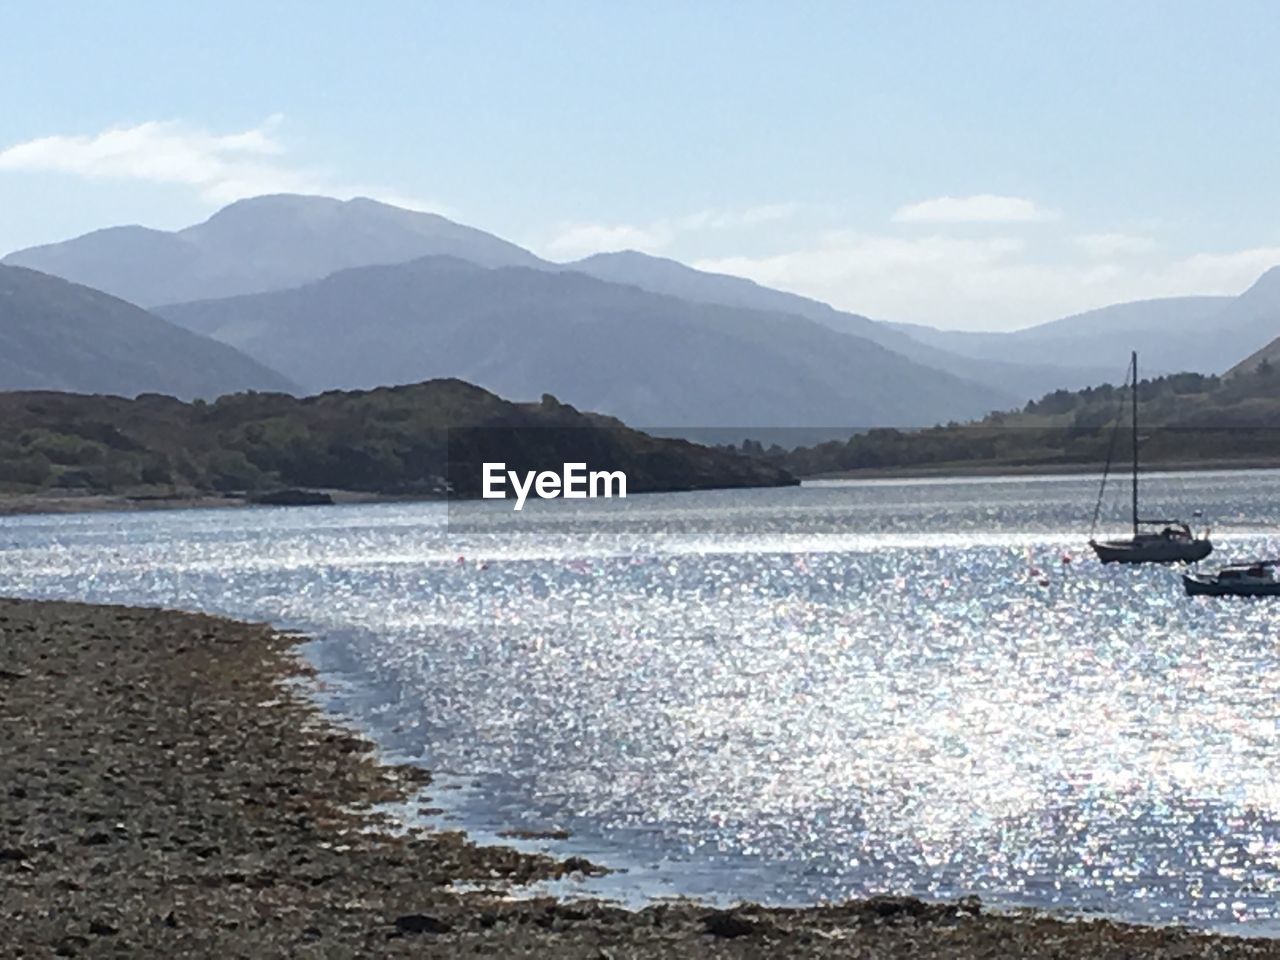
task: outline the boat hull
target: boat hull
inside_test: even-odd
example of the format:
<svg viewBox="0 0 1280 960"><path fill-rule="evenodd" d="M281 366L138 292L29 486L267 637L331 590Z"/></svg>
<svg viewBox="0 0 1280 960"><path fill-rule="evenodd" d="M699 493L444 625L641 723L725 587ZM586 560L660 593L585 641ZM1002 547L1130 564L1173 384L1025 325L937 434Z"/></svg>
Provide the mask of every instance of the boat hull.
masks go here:
<svg viewBox="0 0 1280 960"><path fill-rule="evenodd" d="M1225 582L1195 574L1184 574L1182 578L1186 593L1190 596L1238 596L1247 597L1270 596L1280 596L1280 582L1269 583Z"/></svg>
<svg viewBox="0 0 1280 960"><path fill-rule="evenodd" d="M1212 551L1212 544L1207 540L1172 540L1161 538L1151 538L1151 540L1095 542L1090 543L1099 560L1104 563L1138 564L1143 563L1192 563L1206 558Z"/></svg>

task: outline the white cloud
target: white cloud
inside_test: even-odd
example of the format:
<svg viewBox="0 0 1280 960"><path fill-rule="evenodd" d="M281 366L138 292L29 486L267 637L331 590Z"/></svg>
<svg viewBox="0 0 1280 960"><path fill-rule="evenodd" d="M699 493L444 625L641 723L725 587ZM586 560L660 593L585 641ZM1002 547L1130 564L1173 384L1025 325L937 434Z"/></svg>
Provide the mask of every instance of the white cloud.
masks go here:
<svg viewBox="0 0 1280 960"><path fill-rule="evenodd" d="M1280 263L1280 247L1255 247L1227 253L1199 253L1182 259L1174 265L1170 279L1180 284L1184 292L1225 293L1239 293L1251 285L1263 272Z"/></svg>
<svg viewBox="0 0 1280 960"><path fill-rule="evenodd" d="M740 211L712 211L708 213L709 217L707 224L711 229L725 229L755 226L768 223L775 223L792 218L799 211L799 205L794 203L778 203L753 206Z"/></svg>
<svg viewBox="0 0 1280 960"><path fill-rule="evenodd" d="M819 286L842 283L852 277L880 277L883 282L892 283L896 275L905 279L922 271L956 271L989 267L1023 248L1022 241L1007 236L977 240L935 236L913 239L838 231L827 234L820 245L809 249L760 258L736 257L700 260L695 265L701 269L749 276L763 283Z"/></svg>
<svg viewBox="0 0 1280 960"><path fill-rule="evenodd" d="M1150 237L1114 232L1085 234L1075 237L1074 241L1088 256L1099 259L1107 259L1119 256L1142 254L1156 249L1157 245Z"/></svg>
<svg viewBox="0 0 1280 960"><path fill-rule="evenodd" d="M1055 211L1043 209L1032 201L1024 198L987 194L979 194L963 197L942 196L901 207L893 215L894 222L911 223L991 223L1036 222L1055 220L1060 215Z"/></svg>
<svg viewBox="0 0 1280 960"><path fill-rule="evenodd" d="M1012 329L1122 301L1197 294L1237 294L1249 286L1263 271L1280 263L1280 247L1258 247L1223 253L1202 253L1152 262L1146 258L1044 260L1020 238L1006 236L980 239L936 235L914 238L836 230L804 248L768 256L705 258L694 263L700 269L736 275L829 302L838 307L884 319L918 322L946 328Z"/></svg>
<svg viewBox="0 0 1280 960"><path fill-rule="evenodd" d="M659 219L646 224L565 223L560 225L550 240L541 245L550 258L574 259L591 254L629 249L650 253L660 252L682 237L691 234L749 228L792 218L800 207L789 202L749 207L741 210L707 209L677 217Z"/></svg>
<svg viewBox="0 0 1280 960"><path fill-rule="evenodd" d="M318 193L344 198L362 194L417 209L439 209L434 205L365 185L342 182L326 172L291 163L277 132L284 119L277 113L254 128L222 135L178 122L151 121L86 135L56 135L38 138L0 149L0 172L53 172L98 179L121 179L191 187L207 202L219 204L266 193Z"/></svg>

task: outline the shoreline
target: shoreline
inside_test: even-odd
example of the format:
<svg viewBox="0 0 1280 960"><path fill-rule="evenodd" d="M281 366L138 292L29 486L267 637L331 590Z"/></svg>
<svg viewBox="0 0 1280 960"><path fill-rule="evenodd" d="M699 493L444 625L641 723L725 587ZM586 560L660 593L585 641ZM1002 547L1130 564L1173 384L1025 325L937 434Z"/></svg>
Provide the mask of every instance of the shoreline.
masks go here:
<svg viewBox="0 0 1280 960"><path fill-rule="evenodd" d="M0 517L9 516L53 515L111 512L141 512L198 509L237 509L272 506L254 502L251 498L239 495L217 495L131 496L123 494L79 494L61 495L41 494L0 494ZM443 502L442 498L395 496L325 489L316 491L330 495L334 505L404 502Z"/></svg>
<svg viewBox="0 0 1280 960"><path fill-rule="evenodd" d="M268 506L239 495L130 496L123 494L26 494L0 493L0 517L111 512L135 512L194 509L238 509ZM953 464L932 466L867 468L849 471L821 473L796 477L799 485L813 482L849 480L952 479L1003 477L1064 476L1098 474L1102 471L1097 464ZM1280 469L1280 458L1258 458L1249 460L1217 460L1151 464L1143 467L1142 474L1187 473L1266 470ZM454 503L443 496L379 494L314 487L315 492L330 495L334 506L347 505L401 503ZM774 487L727 487L713 489L778 489ZM631 496L646 495L644 491Z"/></svg>
<svg viewBox="0 0 1280 960"><path fill-rule="evenodd" d="M1103 473L1099 464L1069 463L1047 464L994 464L988 463L960 464L908 467L880 467L802 476L802 482L817 481L875 479L962 479L966 478L1095 475ZM1280 469L1280 458L1258 458L1246 460L1238 459L1155 463L1142 466L1141 474L1240 472ZM1113 469L1112 476L1128 477L1128 468Z"/></svg>
<svg viewBox="0 0 1280 960"><path fill-rule="evenodd" d="M746 904L722 910L684 899L632 911L599 900L513 899L530 882L585 876L601 869L586 861L477 845L458 832L392 831L375 806L390 801L429 803L430 773L414 766L383 764L372 744L324 712L309 694L319 679L294 649L304 638L205 615L123 607L0 599L0 737L0 780L5 816L0 819L0 941L21 956L434 956L661 957L716 956L1111 957L1158 956L1280 957L1280 940L1244 939L1171 927L1142 927L1105 920L1070 920L1035 912L987 913L975 899L933 904L908 897L879 897L827 906L775 909Z"/></svg>

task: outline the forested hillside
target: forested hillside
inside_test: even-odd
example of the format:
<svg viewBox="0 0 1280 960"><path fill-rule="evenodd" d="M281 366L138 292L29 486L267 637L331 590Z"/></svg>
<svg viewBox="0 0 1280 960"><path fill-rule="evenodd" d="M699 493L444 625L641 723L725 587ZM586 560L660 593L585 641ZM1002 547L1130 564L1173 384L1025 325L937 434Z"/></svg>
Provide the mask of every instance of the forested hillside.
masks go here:
<svg viewBox="0 0 1280 960"><path fill-rule="evenodd" d="M1102 464L1113 449L1117 456L1128 457L1129 389L1123 386L1107 385L1076 391L1056 391L1026 405L1022 411L992 414L979 421L916 431L872 430L849 439L791 451L759 451L757 455L801 475L832 474L863 470L1051 467ZM1139 382L1140 445L1144 465L1280 460L1280 372L1268 364L1258 369L1225 377L1179 374Z"/></svg>
<svg viewBox="0 0 1280 960"><path fill-rule="evenodd" d="M47 392L0 393L0 489L13 492L58 491L167 495L238 491L251 493L292 486L417 496L478 495L484 461L505 462L512 470L560 470L564 462L586 462L591 470L624 470L630 492L787 484L794 482L780 467L680 440L658 439L628 428L617 420L580 412L547 396L540 403L516 404L459 380L439 380L402 387L353 392L332 392L302 399L275 393L245 393L222 397L214 403L188 403L155 394L132 399Z"/></svg>

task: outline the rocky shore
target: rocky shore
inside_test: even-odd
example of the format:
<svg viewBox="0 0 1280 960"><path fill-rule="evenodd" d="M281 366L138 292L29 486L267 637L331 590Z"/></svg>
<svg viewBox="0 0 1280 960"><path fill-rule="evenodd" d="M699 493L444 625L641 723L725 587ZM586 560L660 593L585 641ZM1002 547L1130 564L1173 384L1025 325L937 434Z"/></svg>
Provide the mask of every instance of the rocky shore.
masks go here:
<svg viewBox="0 0 1280 960"><path fill-rule="evenodd" d="M723 912L683 901L632 912L603 903L518 898L522 884L592 872L593 864L474 845L459 833L414 832L399 837L380 827L372 804L430 793L428 772L378 763L367 741L329 723L304 694L311 675L290 650L296 641L268 629L204 616L127 608L0 600L0 957L567 957L580 958L675 957L1280 957L1280 942L1205 936L1194 932L985 912L976 901L943 905L889 897L799 911L745 906Z"/></svg>
<svg viewBox="0 0 1280 960"><path fill-rule="evenodd" d="M308 495L280 497L281 491L255 496L241 494L203 495L197 493L148 495L104 494L88 492L54 493L50 492L28 493L0 492L0 515L55 514L229 508L240 508L254 506L286 506L407 502L441 498L391 496L345 491L307 491Z"/></svg>

